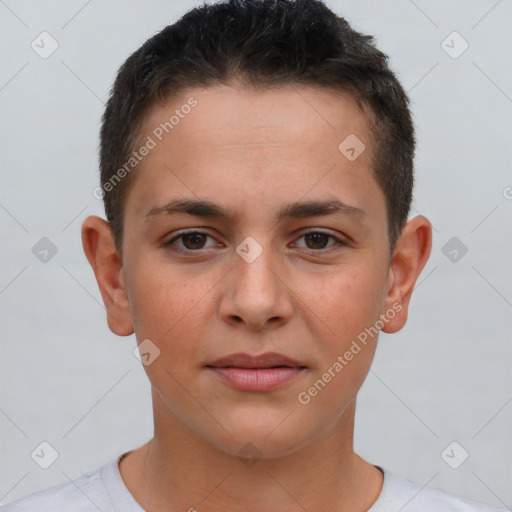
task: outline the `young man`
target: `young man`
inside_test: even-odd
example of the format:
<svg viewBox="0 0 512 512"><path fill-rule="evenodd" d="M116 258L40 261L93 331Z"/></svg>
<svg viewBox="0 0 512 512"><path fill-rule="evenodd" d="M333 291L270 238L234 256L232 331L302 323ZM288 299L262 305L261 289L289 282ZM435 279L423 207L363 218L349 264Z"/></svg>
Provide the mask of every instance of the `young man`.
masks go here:
<svg viewBox="0 0 512 512"><path fill-rule="evenodd" d="M83 221L83 245L105 302L110 330L121 336L136 335L143 364L152 386L154 436L150 441L76 480L34 494L2 508L8 511L227 511L231 510L258 511L492 511L490 507L419 486L362 459L352 450L356 396L371 366L380 329L391 334L404 326L413 287L428 258L431 246L431 225L422 215L407 221L413 186L414 133L406 95L386 63L386 56L373 46L371 37L359 34L317 0L233 0L196 9L146 42L120 69L104 115L101 136L101 179L108 222L93 216Z"/></svg>

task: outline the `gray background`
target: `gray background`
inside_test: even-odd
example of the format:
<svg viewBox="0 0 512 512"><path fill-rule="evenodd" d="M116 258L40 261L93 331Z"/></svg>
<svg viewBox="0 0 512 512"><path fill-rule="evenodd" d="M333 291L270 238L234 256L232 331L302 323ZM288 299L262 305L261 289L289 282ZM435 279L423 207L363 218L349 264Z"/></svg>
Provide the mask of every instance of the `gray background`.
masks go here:
<svg viewBox="0 0 512 512"><path fill-rule="evenodd" d="M418 138L417 185L413 210L429 217L435 229L432 255L418 283L412 300L408 325L397 335L382 335L374 364L360 394L356 423L355 449L366 459L417 482L501 507L512 507L512 343L512 275L510 271L512 202L511 142L512 98L512 4L510 0L406 1L329 1L328 5L361 32L373 34L411 97ZM118 66L144 41L197 3L189 1L28 1L0 0L0 108L1 130L0 248L1 374L0 417L0 502L6 503L34 491L77 477L125 451L143 444L152 434L150 387L140 362L134 357L135 337L119 338L108 330L100 294L81 247L80 224L88 214L103 215L102 203L91 194L98 184L97 155L99 120ZM46 471L32 461L31 452L46 440L60 456ZM30 46L42 31L48 31L60 46L49 58L43 60ZM454 440L470 455L458 469L452 469L440 454ZM45 263L36 258L31 248L43 237L48 237L59 251ZM452 56L463 48L461 39L448 38L450 57L441 43L456 30L470 45L457 59ZM453 236L469 250L464 256L456 246L442 250ZM461 448L455 447L450 462L460 460Z"/></svg>

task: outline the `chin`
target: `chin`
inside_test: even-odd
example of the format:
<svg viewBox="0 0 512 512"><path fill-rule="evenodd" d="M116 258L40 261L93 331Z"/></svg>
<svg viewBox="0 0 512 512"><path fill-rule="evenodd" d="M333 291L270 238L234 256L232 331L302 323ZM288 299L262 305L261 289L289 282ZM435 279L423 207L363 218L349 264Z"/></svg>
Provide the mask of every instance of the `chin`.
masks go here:
<svg viewBox="0 0 512 512"><path fill-rule="evenodd" d="M299 415L281 410L278 415L274 412L246 413L245 415L239 414L236 419L232 418L228 421L224 421L223 425L230 434L221 429L221 437L210 437L210 442L222 451L238 458L251 457L265 459L278 459L289 455L295 452L312 440L313 435L305 430L304 422L300 421Z"/></svg>

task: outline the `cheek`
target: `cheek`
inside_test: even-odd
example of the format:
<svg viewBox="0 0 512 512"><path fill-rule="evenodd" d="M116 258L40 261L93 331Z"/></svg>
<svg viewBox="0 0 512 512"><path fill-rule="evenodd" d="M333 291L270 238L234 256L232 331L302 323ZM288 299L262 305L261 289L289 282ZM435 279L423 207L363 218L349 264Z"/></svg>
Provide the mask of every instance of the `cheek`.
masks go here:
<svg viewBox="0 0 512 512"><path fill-rule="evenodd" d="M194 374L202 360L199 348L205 336L205 327L208 317L205 309L207 302L200 299L206 297L209 289L204 283L185 278L167 269L167 272L145 272L144 276L139 276L132 289L134 296L131 307L138 344L148 338L158 347L159 355L152 363L143 367L152 385L165 397L174 397L173 401L191 406L188 395L183 386L191 393L196 393L195 383L190 381L190 376ZM178 414L179 410L173 407L174 413Z"/></svg>
<svg viewBox="0 0 512 512"><path fill-rule="evenodd" d="M139 342L146 338L152 339L161 349L172 350L179 344L184 332L189 339L200 334L201 314L206 302L201 300L207 295L211 287L203 280L194 279L193 275L188 278L184 273L165 265L146 264L139 267L147 269L133 276L130 288L130 306L135 328Z"/></svg>
<svg viewBox="0 0 512 512"><path fill-rule="evenodd" d="M374 356L378 337L376 331L371 329L379 318L382 296L378 273L373 274L366 265L364 271L340 272L328 280L323 290L310 290L309 304L321 304L320 308L315 309L316 316L321 322L316 319L311 320L317 324L311 331L316 332L317 348L319 356L318 364L303 390L305 398L311 400L312 405L330 413L324 413L326 424L334 424L346 405L356 396L368 373Z"/></svg>
<svg viewBox="0 0 512 512"><path fill-rule="evenodd" d="M341 268L328 278L321 279L307 288L303 295L303 302L314 312L320 327L330 334L329 338L336 345L340 343L343 345L336 348L342 349L344 343L348 342L359 334L366 327L372 325L378 318L384 298L382 291L383 275L378 269L362 262L361 264L347 265Z"/></svg>

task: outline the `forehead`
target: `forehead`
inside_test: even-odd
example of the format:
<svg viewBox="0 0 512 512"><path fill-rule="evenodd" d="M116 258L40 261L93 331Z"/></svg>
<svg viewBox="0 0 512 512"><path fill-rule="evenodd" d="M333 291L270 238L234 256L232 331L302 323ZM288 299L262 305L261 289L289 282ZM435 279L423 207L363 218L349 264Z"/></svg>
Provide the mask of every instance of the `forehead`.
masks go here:
<svg viewBox="0 0 512 512"><path fill-rule="evenodd" d="M251 143L277 143L284 139L291 142L315 141L315 134L330 132L335 142L348 130L365 140L367 147L373 143L369 134L368 120L374 118L371 110L354 95L344 90L309 85L289 84L258 90L235 83L187 89L168 100L152 107L146 117L141 130L142 137L152 134L158 137L178 133L190 140L198 136L217 145L233 140L238 144ZM194 118L194 122L182 122L188 117Z"/></svg>
<svg viewBox="0 0 512 512"><path fill-rule="evenodd" d="M314 187L332 190L331 183L339 182L348 190L355 185L366 187L370 196L375 190L372 167L373 142L368 122L372 114L348 92L298 84L290 84L271 89L257 91L243 86L223 84L204 88L190 88L152 109L146 118L141 130L140 141L153 140L154 147L138 166L127 200L136 199L135 207L158 206L169 200L169 191L205 196L214 193L228 196L236 187L243 205L244 195L260 194L261 204L275 204L284 191L301 196Z"/></svg>

